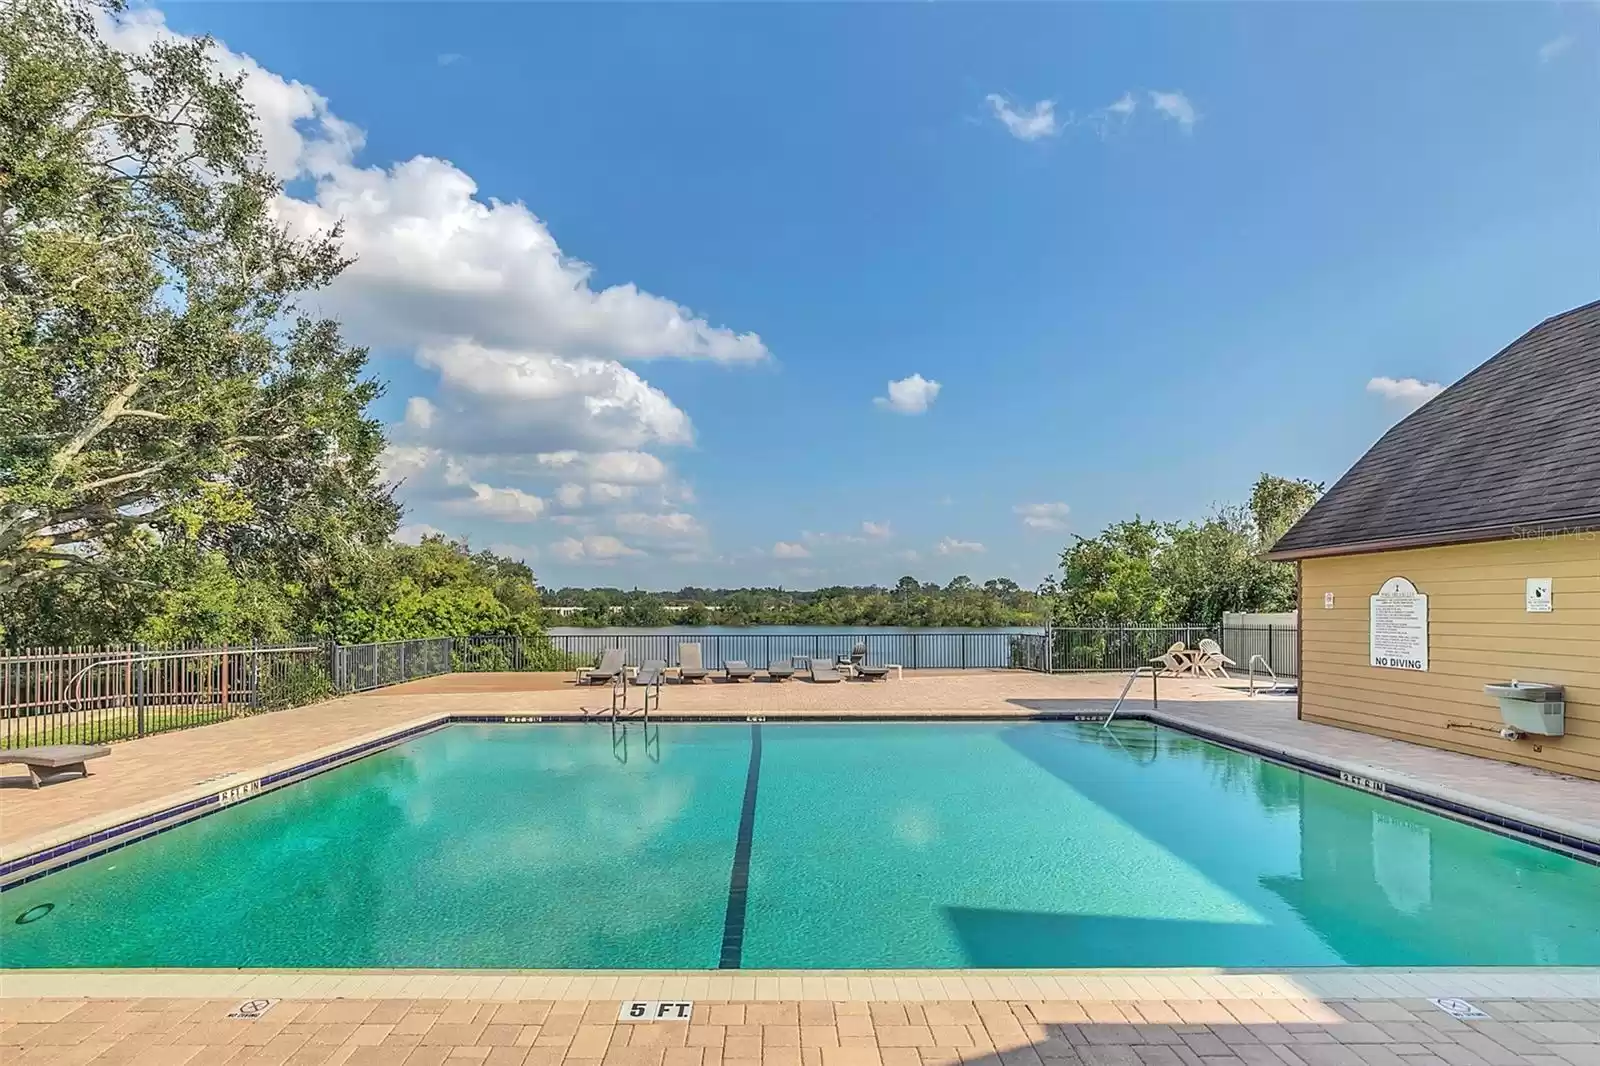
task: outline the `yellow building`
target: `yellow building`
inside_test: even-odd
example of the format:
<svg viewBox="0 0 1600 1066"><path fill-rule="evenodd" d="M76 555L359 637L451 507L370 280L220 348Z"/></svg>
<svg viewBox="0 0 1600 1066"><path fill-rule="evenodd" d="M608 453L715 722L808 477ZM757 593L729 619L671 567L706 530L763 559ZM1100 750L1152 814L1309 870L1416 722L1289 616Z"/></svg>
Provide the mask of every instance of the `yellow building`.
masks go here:
<svg viewBox="0 0 1600 1066"><path fill-rule="evenodd" d="M1389 430L1274 547L1271 558L1297 561L1300 578L1300 718L1600 780L1600 301L1546 320ZM1565 720L1514 699L1507 714L1484 686L1513 680L1561 685ZM1526 727L1529 720L1551 731L1541 734Z"/></svg>

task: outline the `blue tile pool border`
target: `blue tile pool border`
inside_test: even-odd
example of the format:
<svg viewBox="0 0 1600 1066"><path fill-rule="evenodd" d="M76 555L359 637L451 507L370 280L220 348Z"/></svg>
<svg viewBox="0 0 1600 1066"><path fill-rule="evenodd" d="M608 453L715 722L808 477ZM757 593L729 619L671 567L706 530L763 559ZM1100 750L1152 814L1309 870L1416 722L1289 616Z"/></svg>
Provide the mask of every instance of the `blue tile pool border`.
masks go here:
<svg viewBox="0 0 1600 1066"><path fill-rule="evenodd" d="M558 724L608 722L608 717L576 714L520 715L461 714L444 716L271 773L255 780L171 806L0 864L0 892L4 892L215 813L452 724ZM1135 712L1119 715L1121 721L1143 721L1310 774L1343 787L1414 806L1595 865L1600 866L1600 841L1575 836L1406 786L1360 777L1329 763L1292 754L1227 733L1216 732L1187 721L1174 721L1158 713ZM1036 712L1032 714L914 717L899 715L786 714L781 716L653 715L654 722L744 724L875 722L912 724L958 722L1103 722L1105 713Z"/></svg>

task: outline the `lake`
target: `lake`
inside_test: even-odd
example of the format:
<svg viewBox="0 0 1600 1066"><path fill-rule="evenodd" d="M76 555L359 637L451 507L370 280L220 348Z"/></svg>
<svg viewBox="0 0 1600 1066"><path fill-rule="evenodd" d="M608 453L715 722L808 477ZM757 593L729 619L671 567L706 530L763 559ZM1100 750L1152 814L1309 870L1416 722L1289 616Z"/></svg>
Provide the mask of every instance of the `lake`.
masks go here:
<svg viewBox="0 0 1600 1066"><path fill-rule="evenodd" d="M1042 635L1043 627L940 628L873 626L848 627L766 625L741 627L728 626L600 627L557 627L547 630L552 644L563 651L593 656L610 647L623 647L631 664L657 658L676 665L680 643L699 643L706 668L719 669L726 660L740 660L762 668L778 659L847 655L857 641L867 643L867 662L899 664L907 668L977 668L1013 666L1019 647L1018 637Z"/></svg>

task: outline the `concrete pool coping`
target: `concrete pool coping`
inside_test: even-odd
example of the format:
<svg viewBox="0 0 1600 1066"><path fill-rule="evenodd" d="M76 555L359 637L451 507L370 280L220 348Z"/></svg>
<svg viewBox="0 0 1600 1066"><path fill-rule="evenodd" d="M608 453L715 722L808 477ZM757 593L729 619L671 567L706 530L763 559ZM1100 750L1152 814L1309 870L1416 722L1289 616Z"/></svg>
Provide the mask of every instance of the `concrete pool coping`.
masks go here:
<svg viewBox="0 0 1600 1066"><path fill-rule="evenodd" d="M535 715L435 713L304 753L209 780L149 802L65 825L0 849L0 891L10 889L250 799L453 724L532 724L609 721L609 715L563 712ZM1419 807L1600 865L1600 829L1444 786L1372 764L1315 752L1162 709L1138 709L1121 714L1120 721L1146 721L1281 763L1341 785ZM755 716L684 714L656 714L653 721L664 724L691 722L769 723L965 721L1100 721L1105 712L1020 710L1015 713L931 713L914 718L904 715L787 713Z"/></svg>
<svg viewBox="0 0 1600 1066"><path fill-rule="evenodd" d="M1474 999L1600 999L1600 967L1507 967L1345 968L1226 970L1200 968L1100 969L889 970L334 970L298 969L0 970L0 998L293 998L583 1001L645 999L683 999L717 1001L897 1001L1023 1000L1044 1002L1293 1001L1459 998Z"/></svg>

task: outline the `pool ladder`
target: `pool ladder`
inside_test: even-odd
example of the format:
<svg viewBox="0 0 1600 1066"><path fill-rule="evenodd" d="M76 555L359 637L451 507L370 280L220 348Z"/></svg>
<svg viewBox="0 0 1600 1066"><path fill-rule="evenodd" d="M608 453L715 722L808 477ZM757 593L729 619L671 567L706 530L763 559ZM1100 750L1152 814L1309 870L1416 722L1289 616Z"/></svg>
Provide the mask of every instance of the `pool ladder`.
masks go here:
<svg viewBox="0 0 1600 1066"><path fill-rule="evenodd" d="M628 705L628 692L629 680L625 671L612 682L610 714L613 725L619 720L619 716L631 717ZM641 684L642 700L641 710L644 723L648 728L652 699L653 695L656 711L660 711L661 686L659 680Z"/></svg>

